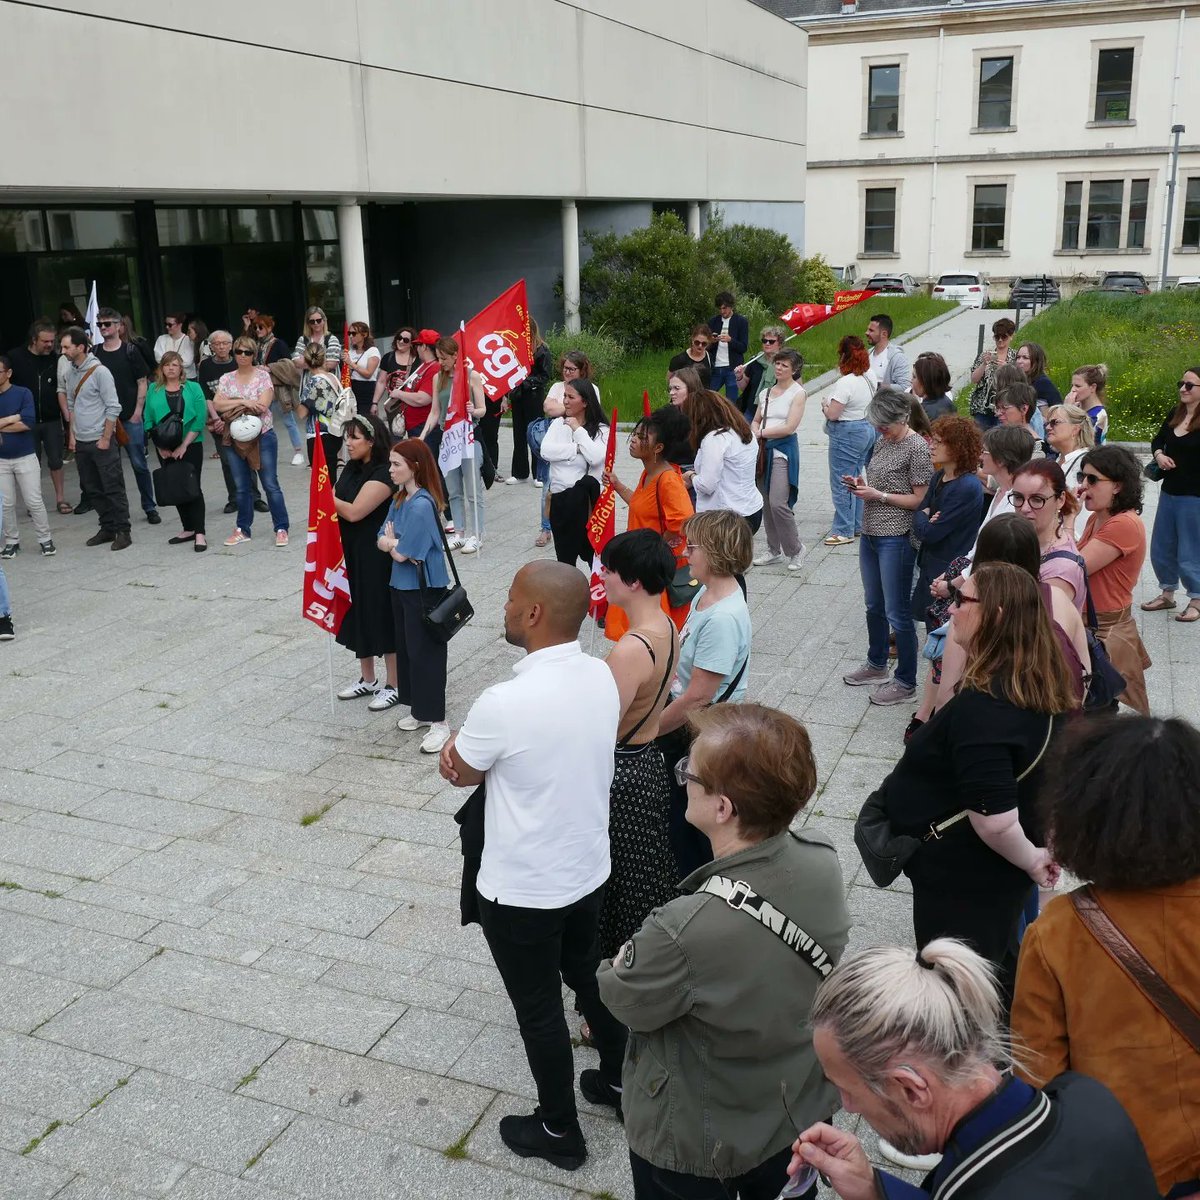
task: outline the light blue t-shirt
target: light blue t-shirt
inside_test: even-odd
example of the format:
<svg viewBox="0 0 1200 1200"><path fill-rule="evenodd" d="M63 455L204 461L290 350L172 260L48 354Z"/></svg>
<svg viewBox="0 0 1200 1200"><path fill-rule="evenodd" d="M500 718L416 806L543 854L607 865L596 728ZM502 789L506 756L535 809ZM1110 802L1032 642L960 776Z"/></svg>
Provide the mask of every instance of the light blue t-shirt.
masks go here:
<svg viewBox="0 0 1200 1200"><path fill-rule="evenodd" d="M701 611L700 604L707 588L701 587L694 600L680 637L679 660L673 692L677 697L687 688L693 669L698 668L723 676L714 698L735 702L744 698L747 689L748 663L752 633L749 609L740 588ZM742 674L730 696L724 693L740 670Z"/></svg>
<svg viewBox="0 0 1200 1200"><path fill-rule="evenodd" d="M423 563L426 587L440 588L449 586L449 576L438 526L437 508L427 489L419 488L408 498L402 490L389 509L388 515L377 536L383 536L390 520L398 543L396 549L410 560L405 562L392 561L390 587L401 592L419 590L420 582L416 562Z"/></svg>

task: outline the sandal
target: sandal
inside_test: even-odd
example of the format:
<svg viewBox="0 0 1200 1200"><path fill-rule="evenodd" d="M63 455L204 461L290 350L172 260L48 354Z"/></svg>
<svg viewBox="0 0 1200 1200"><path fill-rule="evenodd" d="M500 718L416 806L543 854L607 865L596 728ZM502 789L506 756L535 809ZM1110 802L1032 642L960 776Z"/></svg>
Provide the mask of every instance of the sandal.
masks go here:
<svg viewBox="0 0 1200 1200"><path fill-rule="evenodd" d="M1176 615L1174 619L1178 622L1183 623L1194 623L1200 620L1200 601L1192 600L1186 607L1183 612Z"/></svg>
<svg viewBox="0 0 1200 1200"><path fill-rule="evenodd" d="M551 533L542 530L535 541L535 546L539 548L543 548L551 543L552 537Z"/></svg>
<svg viewBox="0 0 1200 1200"><path fill-rule="evenodd" d="M852 544L855 538L832 534L823 539L823 544L827 546L842 546Z"/></svg>
<svg viewBox="0 0 1200 1200"><path fill-rule="evenodd" d="M594 1048L595 1044L589 1027L586 1021L580 1023L579 1032L579 1041L582 1046L590 1048Z"/></svg>
<svg viewBox="0 0 1200 1200"><path fill-rule="evenodd" d="M63 500L57 503L57 512L62 515L69 515L75 512L73 508L67 501Z"/></svg>
<svg viewBox="0 0 1200 1200"><path fill-rule="evenodd" d="M1152 612L1165 611L1175 609L1177 605L1173 597L1165 594L1161 594L1149 602L1144 603L1140 606L1143 611Z"/></svg>

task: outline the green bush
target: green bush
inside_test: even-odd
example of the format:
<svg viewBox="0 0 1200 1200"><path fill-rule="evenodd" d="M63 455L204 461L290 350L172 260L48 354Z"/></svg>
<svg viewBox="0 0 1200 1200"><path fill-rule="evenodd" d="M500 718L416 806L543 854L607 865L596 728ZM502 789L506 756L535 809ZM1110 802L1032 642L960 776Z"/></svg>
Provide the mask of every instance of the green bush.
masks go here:
<svg viewBox="0 0 1200 1200"><path fill-rule="evenodd" d="M581 270L581 318L586 327L606 330L629 352L686 345L688 329L714 312L713 298L720 290L734 290L737 284L727 265L717 255L711 242L693 240L675 213L658 213L649 225L621 237L611 233L587 235L593 254Z"/></svg>
<svg viewBox="0 0 1200 1200"><path fill-rule="evenodd" d="M729 267L736 282L735 290L740 300L756 297L777 314L801 300L800 294L802 263L789 238L784 234L766 228L740 224L724 227L718 218L707 229L701 240L711 246L714 253Z"/></svg>
<svg viewBox="0 0 1200 1200"><path fill-rule="evenodd" d="M592 365L594 375L598 380L602 380L620 369L625 363L627 355L621 344L605 330L595 331L584 329L577 333L571 333L560 327L553 327L543 333L543 337L554 359L554 372L553 379L557 379L558 362L565 353L572 350L581 351L586 354Z"/></svg>
<svg viewBox="0 0 1200 1200"><path fill-rule="evenodd" d="M801 268L798 282L797 299L791 303L803 302L810 303L831 303L835 293L841 285L822 255L817 254L801 261Z"/></svg>

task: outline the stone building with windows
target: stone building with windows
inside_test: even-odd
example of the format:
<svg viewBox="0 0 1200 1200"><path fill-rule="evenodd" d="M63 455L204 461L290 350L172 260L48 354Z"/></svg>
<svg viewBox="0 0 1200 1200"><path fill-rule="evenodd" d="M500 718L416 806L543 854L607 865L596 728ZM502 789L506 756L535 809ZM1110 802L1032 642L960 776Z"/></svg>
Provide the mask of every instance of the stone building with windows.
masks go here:
<svg viewBox="0 0 1200 1200"><path fill-rule="evenodd" d="M809 33L810 118L808 148L807 246L835 263L857 263L860 275L901 269L925 280L955 270L979 270L997 286L1018 275L1045 274L1082 286L1108 270L1135 270L1158 282L1165 238L1169 243L1168 279L1200 272L1200 91L1194 68L1200 49L1200 0L760 0ZM1165 230L1173 125L1183 125L1172 226Z"/></svg>
<svg viewBox="0 0 1200 1200"><path fill-rule="evenodd" d="M134 3L0 0L0 31L5 48L4 162L0 180L0 348L20 341L33 314L56 315L61 300L82 306L94 279L102 302L132 314L141 332L157 334L164 312L180 309L216 324L235 324L248 304L275 315L282 335L295 337L305 305L321 303L339 332L345 315L387 332L404 322L452 329L520 276L527 278L532 312L543 325L577 321L579 263L588 229L630 230L664 207L678 212L697 236L712 204L734 219L768 224L803 242L807 38L802 30L743 0L524 0L515 7L482 0L283 0Z"/></svg>

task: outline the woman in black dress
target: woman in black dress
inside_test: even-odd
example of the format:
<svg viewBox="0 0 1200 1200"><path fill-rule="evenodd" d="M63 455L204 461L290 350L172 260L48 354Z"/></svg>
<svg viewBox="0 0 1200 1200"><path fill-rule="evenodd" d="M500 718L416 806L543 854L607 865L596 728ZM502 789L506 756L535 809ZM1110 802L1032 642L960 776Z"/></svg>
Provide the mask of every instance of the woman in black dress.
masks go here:
<svg viewBox="0 0 1200 1200"><path fill-rule="evenodd" d="M369 710L382 711L399 704L394 626L389 589L391 561L376 550L376 536L387 515L394 491L388 471L388 456L392 439L378 417L357 415L345 423L344 436L348 461L337 480L334 492L352 603L335 638L360 659L360 679L337 693L341 701L370 696ZM376 680L375 659L381 655L385 660L386 682L381 688Z"/></svg>

